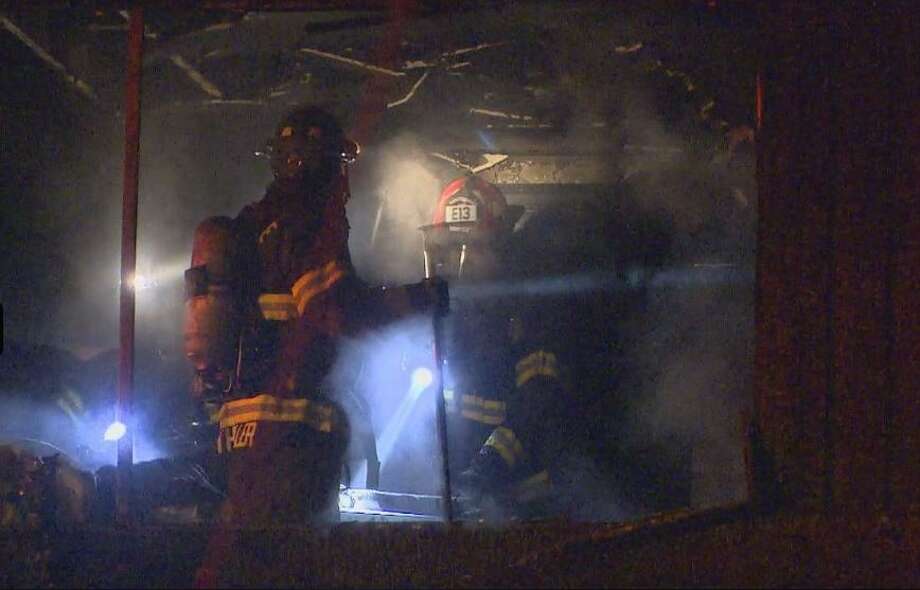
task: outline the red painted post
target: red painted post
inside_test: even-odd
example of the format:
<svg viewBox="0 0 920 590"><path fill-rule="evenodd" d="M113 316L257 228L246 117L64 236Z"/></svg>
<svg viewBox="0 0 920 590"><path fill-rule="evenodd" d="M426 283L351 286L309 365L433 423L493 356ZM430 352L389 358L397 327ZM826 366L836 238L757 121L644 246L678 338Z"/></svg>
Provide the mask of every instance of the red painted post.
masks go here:
<svg viewBox="0 0 920 590"><path fill-rule="evenodd" d="M134 425L131 406L133 394L134 371L135 294L133 282L136 265L137 223L139 172L140 104L143 39L143 17L141 8L135 7L130 10L128 38L128 50L125 91L125 144L121 262L120 305L120 346L116 419L127 427L126 433L118 440L116 494L116 521L124 525L130 522L130 504L129 499L131 468L133 457Z"/></svg>

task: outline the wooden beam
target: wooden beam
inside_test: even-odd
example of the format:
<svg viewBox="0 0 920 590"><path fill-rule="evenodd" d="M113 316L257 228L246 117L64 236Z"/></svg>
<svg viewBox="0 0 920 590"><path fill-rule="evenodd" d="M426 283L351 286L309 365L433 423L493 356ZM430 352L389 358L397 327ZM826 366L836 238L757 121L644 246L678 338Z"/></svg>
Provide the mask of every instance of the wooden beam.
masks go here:
<svg viewBox="0 0 920 590"><path fill-rule="evenodd" d="M92 87L87 83L68 71L66 67L43 48L24 31L5 15L0 15L0 26L10 32L35 53L37 57L43 61L56 71L61 74L65 81L81 94L96 102L98 98Z"/></svg>

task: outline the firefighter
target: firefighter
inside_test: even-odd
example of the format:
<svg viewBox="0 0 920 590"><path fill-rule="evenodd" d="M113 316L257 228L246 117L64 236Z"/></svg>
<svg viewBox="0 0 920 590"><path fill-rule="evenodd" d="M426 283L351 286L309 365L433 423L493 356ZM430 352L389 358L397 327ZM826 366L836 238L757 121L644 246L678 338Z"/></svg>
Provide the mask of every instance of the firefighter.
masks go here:
<svg viewBox="0 0 920 590"><path fill-rule="evenodd" d="M455 286L452 307L445 329L446 386L445 395L448 413L449 461L452 473L459 473L460 492L474 504L473 512L488 517L532 518L553 513L553 483L548 469L564 423L566 377L558 336L553 341L550 309L535 306L532 300L496 296L494 287L514 277L510 256L514 247L513 229L524 209L509 205L499 188L473 175L450 182L441 193L432 224L421 228L424 233L426 276L433 274L449 279Z"/></svg>
<svg viewBox="0 0 920 590"><path fill-rule="evenodd" d="M217 450L226 466L228 499L221 516L226 527L265 527L315 522L336 511L338 486L349 428L344 414L324 385L335 360L339 338L419 312L447 312L446 282L427 281L401 288L371 289L355 276L348 250L348 224L345 213L348 190L346 163L357 154L356 146L347 140L335 119L322 109L307 106L294 110L279 123L268 150L274 179L261 200L244 208L235 218L210 218L197 227L193 248L192 267L187 272L186 353L196 371L195 393L202 399L219 400ZM208 584L231 550L218 539L198 581Z"/></svg>

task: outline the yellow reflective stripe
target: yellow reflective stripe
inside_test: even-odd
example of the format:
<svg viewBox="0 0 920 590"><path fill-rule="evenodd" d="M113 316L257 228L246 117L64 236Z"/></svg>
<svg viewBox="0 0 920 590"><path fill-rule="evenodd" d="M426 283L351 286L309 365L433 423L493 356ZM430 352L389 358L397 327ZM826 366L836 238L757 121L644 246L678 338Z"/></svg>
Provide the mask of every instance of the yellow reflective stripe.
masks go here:
<svg viewBox="0 0 920 590"><path fill-rule="evenodd" d="M521 387L531 379L537 376L544 376L554 378L559 377L558 362L554 353L549 353L541 350L531 354L516 364L516 386Z"/></svg>
<svg viewBox="0 0 920 590"><path fill-rule="evenodd" d="M294 303L294 299L290 294L284 293L271 293L259 295L258 302L263 318L270 320L281 321L285 321L296 317L296 307Z"/></svg>
<svg viewBox="0 0 920 590"><path fill-rule="evenodd" d="M306 272L297 280L292 288L293 299L295 300L297 312L302 316L307 306L312 299L331 288L336 283L345 276L345 271L336 260L332 260L320 268Z"/></svg>
<svg viewBox="0 0 920 590"><path fill-rule="evenodd" d="M477 396L465 394L461 396L461 415L472 420L489 425L499 425L504 421L505 415L505 406L504 402L482 398Z"/></svg>
<svg viewBox="0 0 920 590"><path fill-rule="evenodd" d="M552 483L547 470L543 470L517 484L514 488L514 495L521 501L526 501L535 499L550 492L552 488Z"/></svg>
<svg viewBox="0 0 920 590"><path fill-rule="evenodd" d="M501 401L486 399L475 395L461 394L459 412L462 417L491 426L496 426L505 421L505 403ZM458 411L454 389L444 389L444 395L448 411L453 413Z"/></svg>
<svg viewBox="0 0 920 590"><path fill-rule="evenodd" d="M322 432L331 432L333 425L333 406L301 398L297 399L278 398L269 394L262 394L254 397L236 400L223 404L218 415L218 419L221 429L248 422L259 421L286 422L299 422L307 424Z"/></svg>
<svg viewBox="0 0 920 590"><path fill-rule="evenodd" d="M524 451L522 446L511 429L504 427L498 427L491 434L484 444L484 446L491 446L496 450L510 467L514 466L517 460L524 457Z"/></svg>
<svg viewBox="0 0 920 590"><path fill-rule="evenodd" d="M462 402L464 406L477 406L485 409L504 413L505 409L505 403L501 401L482 398L474 395L462 395Z"/></svg>
<svg viewBox="0 0 920 590"><path fill-rule="evenodd" d="M496 426L500 424L504 421L504 415L497 415L466 409L462 409L460 413L464 417L474 421L489 425Z"/></svg>

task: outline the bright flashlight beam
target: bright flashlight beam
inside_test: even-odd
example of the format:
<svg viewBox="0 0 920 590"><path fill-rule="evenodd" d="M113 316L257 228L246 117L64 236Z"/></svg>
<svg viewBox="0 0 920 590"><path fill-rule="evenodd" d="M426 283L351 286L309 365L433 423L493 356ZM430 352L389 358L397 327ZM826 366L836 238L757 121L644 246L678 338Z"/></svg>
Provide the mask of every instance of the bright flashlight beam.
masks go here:
<svg viewBox="0 0 920 590"><path fill-rule="evenodd" d="M108 426L104 434L104 441L116 441L122 438L126 433L126 426L122 423L117 421Z"/></svg>
<svg viewBox="0 0 920 590"><path fill-rule="evenodd" d="M478 299L494 297L519 295L534 296L553 296L595 291L627 291L644 285L653 288L707 287L730 284L750 284L754 279L753 271L730 264L699 264L692 267L682 268L662 269L645 278L640 276L624 279L613 273L576 274L520 281L500 281L471 285L457 285L451 287L451 299Z"/></svg>
<svg viewBox="0 0 920 590"><path fill-rule="evenodd" d="M153 278L143 275L138 274L134 276L130 283L131 286L134 290L139 291L148 289L152 288L156 286L156 282Z"/></svg>
<svg viewBox="0 0 920 590"><path fill-rule="evenodd" d="M381 464L385 464L405 426L421 394L433 382L433 375L430 369L421 366L412 372L410 388L382 433L378 445L379 459Z"/></svg>
<svg viewBox="0 0 920 590"><path fill-rule="evenodd" d="M421 391L428 387L433 382L433 376L431 370L425 367L419 367L413 371L411 379L412 379L412 389Z"/></svg>

